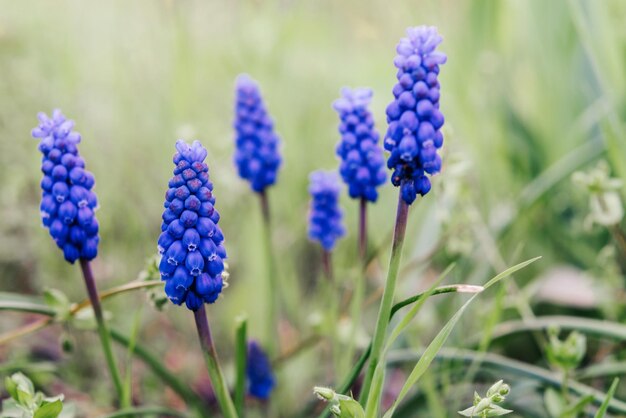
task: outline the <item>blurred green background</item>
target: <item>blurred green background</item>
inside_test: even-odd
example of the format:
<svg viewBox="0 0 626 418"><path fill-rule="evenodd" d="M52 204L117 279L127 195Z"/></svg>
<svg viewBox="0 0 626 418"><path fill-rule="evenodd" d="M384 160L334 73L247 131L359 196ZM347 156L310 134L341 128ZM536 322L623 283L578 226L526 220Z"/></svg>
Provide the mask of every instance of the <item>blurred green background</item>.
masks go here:
<svg viewBox="0 0 626 418"><path fill-rule="evenodd" d="M336 168L337 116L330 106L342 86L370 86L374 91L373 108L380 133L386 130L384 109L392 97L395 47L407 26L436 25L444 38L441 48L450 58L441 71L442 109L446 117L445 170L435 178L433 192L413 206L403 264L409 266L398 292L412 295L452 261L459 263L448 282L483 283L493 272L539 254L543 259L516 277L518 287L529 291L500 297L486 294L483 305L469 314L465 332L454 334L449 346L461 346L494 315L515 318L519 294L540 312L561 312L573 309L568 301L539 300L533 293L545 277L576 281L584 275L598 294L591 305L575 308L577 314L618 319L622 279L615 255L598 256L612 238L604 228L582 228L588 209L587 195L572 184L570 175L604 157L617 177L626 174L626 1L334 1L62 1L0 0L0 290L39 294L46 287L60 288L76 301L85 297L78 268L67 265L38 220L40 156L30 131L37 123L36 112L61 108L83 136L80 151L97 180L101 242L95 269L100 290L133 280L156 250L164 192L173 167L171 161L176 138L199 139L209 150L208 160L229 255L230 287L209 311L219 350L227 363L232 358L233 318L244 311L250 316L250 335L263 339L266 293L258 200L237 176L232 162L233 144L232 120L234 78L245 71L258 81L283 143L284 164L270 197L281 283L288 298L284 336L286 346L310 334L323 301L313 296L319 291L318 248L306 240L307 184L311 170ZM140 341L160 353L171 368L191 380L197 379L201 362L188 311L169 307L164 314L147 307L143 311ZM317 358L325 353L320 347L297 357L280 371L277 401L286 417L309 401L311 385L330 383ZM78 392L92 395L85 404L105 407L110 387L94 378L107 375L97 364L100 359L96 338L81 334L76 336L91 352L64 357L60 377ZM369 213L371 248L385 247L369 272L370 291L378 287L385 274L387 238L393 226L397 191L388 183ZM340 282L348 289L355 277L357 203L342 196L349 233L336 249L335 264ZM409 347L427 343L463 297L429 305L412 327ZM144 295L122 296L107 305L119 327L129 329ZM15 361L28 356L28 348L44 339L40 333L0 348L0 359ZM136 374L139 400L161 399L161 384L141 369ZM541 361L531 343L495 348L528 361ZM18 327L23 316L2 313L1 331ZM370 305L363 323L363 333L372 333L376 309ZM432 377L443 398L460 392ZM453 416L444 402L426 416ZM463 393L471 398L472 384Z"/></svg>

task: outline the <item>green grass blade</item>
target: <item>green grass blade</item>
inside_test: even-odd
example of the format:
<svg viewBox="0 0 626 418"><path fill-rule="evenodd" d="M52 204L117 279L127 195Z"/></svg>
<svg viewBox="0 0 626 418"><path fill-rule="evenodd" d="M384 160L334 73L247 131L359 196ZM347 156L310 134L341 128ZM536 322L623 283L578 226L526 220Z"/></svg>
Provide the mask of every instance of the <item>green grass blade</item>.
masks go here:
<svg viewBox="0 0 626 418"><path fill-rule="evenodd" d="M533 365L492 353L483 353L471 350L442 348L437 354L437 360L444 361L453 361L466 363L479 362L484 370L492 370L495 376L505 372L524 378L530 379L551 387L560 388L562 383L562 375ZM594 398L594 404L600 405L606 397L605 393L581 383L571 380L569 386L569 390L572 394L583 397L591 394ZM423 354L419 351L405 350L395 350L389 353L387 364L391 366L401 364L414 362ZM611 411L624 415L626 414L626 402L616 399L611 399L608 407Z"/></svg>
<svg viewBox="0 0 626 418"><path fill-rule="evenodd" d="M365 418L374 418L378 417L379 409L379 402L381 393L382 393L385 375L385 370L386 366L384 361L380 361L377 366L373 376L372 381L371 389L366 400Z"/></svg>
<svg viewBox="0 0 626 418"><path fill-rule="evenodd" d="M610 401L613 397L616 390L619 382L619 378L615 378L612 383L608 392L607 393L605 398L597 412L594 418L604 418L609 406Z"/></svg>
<svg viewBox="0 0 626 418"><path fill-rule="evenodd" d="M570 316L544 316L533 319L509 321L500 324L495 328L492 339L500 338L511 334L529 331L544 330L552 326L556 326L563 330L575 330L590 335L619 341L626 340L626 325L608 321Z"/></svg>
<svg viewBox="0 0 626 418"><path fill-rule="evenodd" d="M523 262L511 267L500 273L487 282L484 286L485 290L486 289L497 283L501 280L524 268L530 264L540 259L542 256L538 256Z"/></svg>
<svg viewBox="0 0 626 418"><path fill-rule="evenodd" d="M239 416L243 418L243 413L245 397L246 379L247 344L247 316L241 315L236 318L235 361L236 375L234 393L234 399L235 407Z"/></svg>
<svg viewBox="0 0 626 418"><path fill-rule="evenodd" d="M409 311L401 320L392 331L387 341L384 351L385 352L389 349L402 332L415 317L428 298L433 295L434 292L437 287L454 268L454 264L451 264L439 275L432 285L417 302L413 305ZM482 288L476 287L477 291L482 291Z"/></svg>
<svg viewBox="0 0 626 418"><path fill-rule="evenodd" d="M476 294L465 303L446 324L437 335L426 349L415 366L390 409L385 413L384 418L390 418L397 407L406 396L411 388L415 385L421 376L423 375L434 359L437 353L442 347L467 308L476 298L479 294ZM503 279L539 259L541 257L536 257L509 268L488 281L484 287L487 288L494 285Z"/></svg>
<svg viewBox="0 0 626 418"><path fill-rule="evenodd" d="M121 408L131 407L132 393L132 361L141 324L142 304L137 311L129 339L129 344L127 350L128 357L126 363L126 372L124 380L123 395L121 402Z"/></svg>

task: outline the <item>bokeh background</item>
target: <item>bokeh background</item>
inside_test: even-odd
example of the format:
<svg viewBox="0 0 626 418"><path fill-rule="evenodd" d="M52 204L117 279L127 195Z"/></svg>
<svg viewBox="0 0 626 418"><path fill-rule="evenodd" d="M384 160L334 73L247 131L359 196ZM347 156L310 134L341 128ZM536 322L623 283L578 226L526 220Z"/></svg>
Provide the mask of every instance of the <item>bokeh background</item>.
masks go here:
<svg viewBox="0 0 626 418"><path fill-rule="evenodd" d="M519 305L538 313L566 313L619 320L623 277L610 233L602 227L584 228L589 196L571 181L571 174L606 159L614 176L626 175L626 3L621 1L329 1L63 1L0 0L0 290L38 294L47 286L64 290L73 301L85 297L77 266L68 266L39 222L40 155L29 131L37 124L36 112L61 108L83 136L80 151L95 176L100 205L101 245L95 269L100 290L135 279L156 250L164 192L172 169L175 139L199 139L206 147L229 256L230 288L209 311L219 351L227 364L232 358L234 316L246 311L251 335L262 340L267 302L258 200L238 177L232 161L234 78L245 71L258 81L283 143L284 164L270 198L282 291L288 296L282 344L287 348L313 333L324 306L320 293L319 249L306 239L308 174L314 169L336 169L337 116L330 106L342 86L369 86L375 91L372 107L380 133L386 130L384 109L393 96L395 46L408 25L436 25L444 38L441 48L450 58L441 71L442 109L446 117L445 168L435 179L432 193L412 207L400 294L411 294L425 286L453 260L458 265L447 282L481 283L507 266L540 254L544 258L514 278L515 284L489 294L466 315L463 332L454 333L447 346L467 347L485 324L519 316ZM47 384L56 384L90 416L106 408L111 394L95 336L56 327L0 347L0 358L7 366L40 356L50 356L58 367L53 375L40 377ZM189 312L170 306L162 313L150 307L141 291L106 303L117 327L129 330L141 309L140 342L153 349L169 367L194 384L207 386ZM328 383L329 369L318 365L328 350L323 343L293 358L280 369L275 401L282 416L291 416L311 399L311 385ZM461 379L464 372L436 365L418 394L426 393L415 408L428 408L427 416L453 416L446 399L470 398L476 384ZM370 248L383 248L367 274L370 294L383 282L388 255L387 246L394 219L397 191L388 183L370 212ZM454 297L427 304L401 344L411 347L426 345L464 298ZM357 203L342 196L348 234L336 250L335 265L341 285L348 289L355 278ZM137 401L181 402L138 362L134 374ZM525 336L492 343L490 350L540 365L543 357L531 338ZM72 355L59 352L58 336L68 331L78 343ZM0 331L19 327L25 316L2 313ZM372 334L376 308L368 306L360 332ZM536 387L521 385L519 403L541 393ZM540 404L532 416L544 416Z"/></svg>

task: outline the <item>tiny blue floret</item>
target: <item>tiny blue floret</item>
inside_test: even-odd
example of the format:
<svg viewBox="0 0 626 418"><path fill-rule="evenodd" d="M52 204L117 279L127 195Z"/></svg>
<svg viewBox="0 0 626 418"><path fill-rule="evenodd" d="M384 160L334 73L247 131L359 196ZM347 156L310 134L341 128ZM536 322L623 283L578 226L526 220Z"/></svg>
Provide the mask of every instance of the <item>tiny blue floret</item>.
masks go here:
<svg viewBox="0 0 626 418"><path fill-rule="evenodd" d="M197 311L204 303L214 303L223 289L222 275L226 253L223 243L224 237L218 225L220 215L214 207L213 185L209 178L209 170L205 160L208 151L196 140L190 147L184 140L178 140L176 144L177 151L173 158L175 166L165 197L162 228L162 232L158 240L158 250L162 256L159 268L168 298L175 304L180 305L184 302L189 310Z"/></svg>
<svg viewBox="0 0 626 418"><path fill-rule="evenodd" d="M386 182L383 153L378 143L379 135L375 128L373 116L368 108L373 93L371 89L364 88L350 89L344 87L341 91L342 97L333 103L333 108L338 112L340 119L339 131L341 135L341 140L336 148L336 153L341 159L339 171L343 180L347 184L349 195L353 198L362 198L374 203L378 196L377 188Z"/></svg>
<svg viewBox="0 0 626 418"><path fill-rule="evenodd" d="M275 381L272 370L271 364L267 355L256 341L250 341L248 345L246 370L248 389L248 395L264 400L268 399L275 385Z"/></svg>
<svg viewBox="0 0 626 418"><path fill-rule="evenodd" d="M64 256L68 262L73 263L78 259L93 260L97 255L99 239L98 233L99 227L95 214L98 207L97 197L92 190L95 183L93 174L85 169L85 163L78 153L77 145L81 140L80 134L72 130L75 122L68 120L57 108L50 117L43 113L39 113L39 126L32 130L32 136L40 141L39 148L43 155L42 162L43 178L41 182L42 198L40 208L43 224L47 229L59 248L63 250Z"/></svg>
<svg viewBox="0 0 626 418"><path fill-rule="evenodd" d="M423 196L430 191L431 185L428 175L440 172L442 161L437 151L444 144L441 129L445 120L439 109L440 87L438 77L440 66L446 62L446 55L435 50L442 40L435 27L420 26L407 29L407 37L402 38L396 49L397 55L394 60L394 64L398 69L397 76L398 82L393 89L394 99L386 108L388 128L384 142L384 148L391 153L387 162L388 168L394 170L391 179L394 186L401 187L401 196L406 203L411 204L418 194Z"/></svg>
<svg viewBox="0 0 626 418"><path fill-rule="evenodd" d="M319 242L326 251L332 250L337 240L345 234L345 229L342 223L343 213L339 205L339 200L341 187L338 176L335 172L316 171L310 174L310 181L309 192L311 196L311 200L308 235L310 239Z"/></svg>
<svg viewBox="0 0 626 418"><path fill-rule="evenodd" d="M235 116L234 124L236 149L234 158L240 177L248 181L255 192L263 192L265 188L272 185L276 182L278 170L281 164L281 157L279 153L280 139L274 131L274 124L266 109L257 83L246 75L240 75L236 82L236 93Z"/></svg>

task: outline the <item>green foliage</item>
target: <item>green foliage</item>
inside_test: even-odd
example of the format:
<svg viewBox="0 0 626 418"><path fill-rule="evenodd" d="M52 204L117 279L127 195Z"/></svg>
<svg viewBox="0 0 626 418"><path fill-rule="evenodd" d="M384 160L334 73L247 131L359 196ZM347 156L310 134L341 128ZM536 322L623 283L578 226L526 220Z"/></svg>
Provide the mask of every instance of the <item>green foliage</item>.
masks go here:
<svg viewBox="0 0 626 418"><path fill-rule="evenodd" d="M64 408L63 403L63 395L52 397L46 397L43 393L36 391L31 380L22 373L16 373L5 379L5 387L11 399L4 400L2 404L2 411L0 417L5 418L69 418L73 415L61 415Z"/></svg>
<svg viewBox="0 0 626 418"><path fill-rule="evenodd" d="M161 280L161 277L158 266L160 261L160 255L156 254L147 259L143 268L138 275L137 280L140 281L150 281ZM158 287L155 288L151 287L146 289L146 291L149 303L156 309L160 311L164 309L164 308L169 301L162 288Z"/></svg>
<svg viewBox="0 0 626 418"><path fill-rule="evenodd" d="M339 394L330 388L320 387L316 387L312 390L320 399L329 403L329 411L335 416L339 418L365 418L365 412L359 403L350 396Z"/></svg>
<svg viewBox="0 0 626 418"><path fill-rule="evenodd" d="M51 308L55 311L55 320L59 322L63 322L68 320L70 318L71 304L67 296L61 291L57 289L44 289L44 302Z"/></svg>
<svg viewBox="0 0 626 418"><path fill-rule="evenodd" d="M577 368L582 360L586 352L586 337L582 334L575 331L570 333L565 340L561 340L557 337L560 331L557 327L552 327L548 330L549 338L549 343L546 348L546 352L548 360L553 366L565 371L571 371Z"/></svg>
<svg viewBox="0 0 626 418"><path fill-rule="evenodd" d="M604 418L606 414L611 400L614 395L616 390L619 383L619 379L615 378L612 383L610 387L602 404L593 418Z"/></svg>
<svg viewBox="0 0 626 418"><path fill-rule="evenodd" d="M624 210L619 191L623 186L623 182L621 179L610 177L610 166L604 161L600 161L595 167L586 172L575 172L572 176L572 180L576 185L585 189L589 195L589 203L590 213L585 220L585 224L589 229L595 223L605 226L613 226L619 224L624 216Z"/></svg>
<svg viewBox="0 0 626 418"><path fill-rule="evenodd" d="M384 418L391 418L396 408L419 379L425 372L435 358L436 355L443 346L452 331L463 315L465 311L469 306L481 293L477 293L461 306L461 307L439 332L433 340L428 346L414 367L399 393L390 409L385 413ZM483 288L487 289L502 280L541 258L542 257L536 257L511 267L500 273L488 281ZM377 408L377 405L372 408Z"/></svg>
<svg viewBox="0 0 626 418"><path fill-rule="evenodd" d="M503 402L508 394L510 393L510 388L508 384L505 384L503 380L499 380L489 388L484 399L475 391L474 396L473 405L458 413L461 415L468 417L492 417L505 415L514 411L505 409L498 404Z"/></svg>

